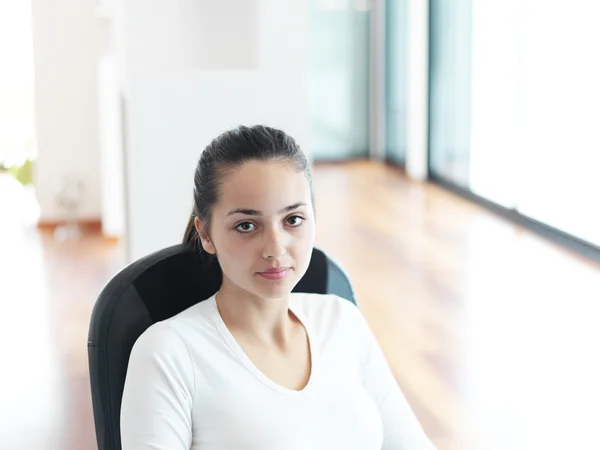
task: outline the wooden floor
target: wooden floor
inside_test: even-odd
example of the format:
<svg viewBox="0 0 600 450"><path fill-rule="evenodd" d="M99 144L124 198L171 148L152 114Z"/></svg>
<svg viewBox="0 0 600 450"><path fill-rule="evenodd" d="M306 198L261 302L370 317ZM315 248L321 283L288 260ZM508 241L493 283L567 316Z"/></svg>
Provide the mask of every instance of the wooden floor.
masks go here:
<svg viewBox="0 0 600 450"><path fill-rule="evenodd" d="M432 440L440 450L463 449L491 450L600 449L600 266L574 255L435 186L407 181L399 171L377 163L319 165L314 172L317 203L317 243L341 262L353 279L361 308L379 340L399 382ZM94 299L106 281L125 264L123 249L118 244L89 235L80 242L54 242L48 234L12 232L0 234L0 448L15 450L90 450L96 448L87 367L87 328Z"/></svg>

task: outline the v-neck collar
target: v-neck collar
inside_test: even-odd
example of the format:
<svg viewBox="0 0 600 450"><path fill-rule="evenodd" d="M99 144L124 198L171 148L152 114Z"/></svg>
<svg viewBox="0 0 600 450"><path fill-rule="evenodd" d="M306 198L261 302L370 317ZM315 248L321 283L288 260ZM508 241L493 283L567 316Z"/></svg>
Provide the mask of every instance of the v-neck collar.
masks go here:
<svg viewBox="0 0 600 450"><path fill-rule="evenodd" d="M276 391L286 395L302 395L309 391L314 383L316 368L315 363L317 359L315 353L316 347L311 330L304 315L303 315L295 301L298 294L291 294L288 308L298 319L304 327L308 338L311 367L309 378L307 384L300 390L296 390L285 387L277 383L265 375L250 359L227 327L218 309L215 294L207 301L211 302L213 311L212 316L212 320L221 335L230 349L245 367L251 373L266 386Z"/></svg>

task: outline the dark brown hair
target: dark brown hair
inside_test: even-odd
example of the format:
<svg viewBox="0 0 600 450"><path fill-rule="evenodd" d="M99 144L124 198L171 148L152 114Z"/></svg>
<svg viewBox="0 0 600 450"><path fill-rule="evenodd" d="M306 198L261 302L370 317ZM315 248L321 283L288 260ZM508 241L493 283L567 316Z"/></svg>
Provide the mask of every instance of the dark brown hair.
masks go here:
<svg viewBox="0 0 600 450"><path fill-rule="evenodd" d="M203 151L196 168L194 179L194 207L184 235L184 243L192 243L202 249L194 222L195 216L202 220L207 232L210 228L211 209L218 200L221 180L228 170L238 168L244 163L251 160L288 162L300 172L304 173L311 187L312 197L312 176L309 164L304 154L294 139L282 131L277 129L264 126L240 126L224 133L213 140Z"/></svg>

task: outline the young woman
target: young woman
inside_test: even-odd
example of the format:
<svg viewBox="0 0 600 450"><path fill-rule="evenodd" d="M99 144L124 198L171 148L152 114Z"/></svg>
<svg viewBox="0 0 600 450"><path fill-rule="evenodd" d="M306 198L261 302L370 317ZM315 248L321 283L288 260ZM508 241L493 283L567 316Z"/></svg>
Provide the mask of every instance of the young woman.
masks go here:
<svg viewBox="0 0 600 450"><path fill-rule="evenodd" d="M136 342L130 357L121 410L122 450L429 450L434 448L420 426L392 374L380 347L357 307L346 300L330 295L290 293L308 268L315 238L315 218L310 168L303 153L293 139L280 130L259 126L235 128L218 137L203 151L195 172L194 215L186 232L186 240L199 242L202 251L216 257L224 275L220 291L172 318L151 326Z"/></svg>

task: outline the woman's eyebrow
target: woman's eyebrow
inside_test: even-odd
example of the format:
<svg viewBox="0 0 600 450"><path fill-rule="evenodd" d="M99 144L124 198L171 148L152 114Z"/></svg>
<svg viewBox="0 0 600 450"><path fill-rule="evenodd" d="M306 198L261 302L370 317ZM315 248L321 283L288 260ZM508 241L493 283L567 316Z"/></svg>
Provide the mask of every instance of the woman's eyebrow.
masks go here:
<svg viewBox="0 0 600 450"><path fill-rule="evenodd" d="M283 214L284 213L289 212L298 208L302 206L306 206L306 203L302 202L298 202L296 203L295 203L286 207L279 211L279 214Z"/></svg>
<svg viewBox="0 0 600 450"><path fill-rule="evenodd" d="M253 216L262 216L263 214L262 212L257 210L251 209L242 208L238 208L231 211L226 215L229 216L236 214L241 214ZM294 210L302 206L306 206L306 202L297 202L282 209L277 213L282 214Z"/></svg>

